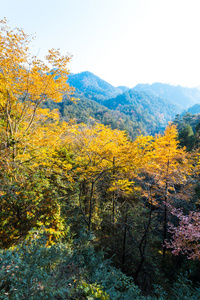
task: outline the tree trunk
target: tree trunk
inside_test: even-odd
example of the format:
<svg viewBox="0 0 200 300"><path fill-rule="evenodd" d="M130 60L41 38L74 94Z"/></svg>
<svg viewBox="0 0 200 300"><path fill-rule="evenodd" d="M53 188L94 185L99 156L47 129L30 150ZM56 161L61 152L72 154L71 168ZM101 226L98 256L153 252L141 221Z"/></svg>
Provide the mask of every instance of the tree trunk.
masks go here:
<svg viewBox="0 0 200 300"><path fill-rule="evenodd" d="M122 270L124 273L125 269L126 255L126 247L127 231L127 220L128 208L126 204L125 216L124 227L123 241L123 245L122 260Z"/></svg>
<svg viewBox="0 0 200 300"><path fill-rule="evenodd" d="M93 205L92 201L94 188L94 181L92 181L91 188L90 196L89 201L89 215L88 228L89 232L91 229L91 225L92 215Z"/></svg>

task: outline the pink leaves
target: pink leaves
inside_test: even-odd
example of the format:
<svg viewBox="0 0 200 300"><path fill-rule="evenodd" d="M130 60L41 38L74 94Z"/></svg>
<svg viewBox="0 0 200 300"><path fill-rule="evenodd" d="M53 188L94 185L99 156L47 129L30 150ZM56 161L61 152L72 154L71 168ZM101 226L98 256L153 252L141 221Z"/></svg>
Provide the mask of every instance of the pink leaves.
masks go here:
<svg viewBox="0 0 200 300"><path fill-rule="evenodd" d="M178 217L179 221L179 225L176 227L170 223L169 232L172 233L172 238L170 242L166 242L166 246L169 248L173 248L172 254L178 255L179 253L186 254L188 258L189 259L196 260L200 260L200 212L195 212L191 211L189 214L185 216L181 210L170 207L172 215Z"/></svg>

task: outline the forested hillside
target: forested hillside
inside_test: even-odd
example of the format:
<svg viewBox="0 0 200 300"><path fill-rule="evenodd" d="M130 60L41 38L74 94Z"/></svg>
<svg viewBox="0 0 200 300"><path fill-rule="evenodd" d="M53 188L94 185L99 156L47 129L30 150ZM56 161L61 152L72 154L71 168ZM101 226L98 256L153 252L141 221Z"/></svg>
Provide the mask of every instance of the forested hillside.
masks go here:
<svg viewBox="0 0 200 300"><path fill-rule="evenodd" d="M128 137L127 132L101 124L88 117L91 113L100 122L97 111L103 108L96 103L82 98L75 114L68 101L76 101L72 96L74 91L66 81L70 57L61 55L58 50L49 50L46 63L29 54L29 37L20 29L10 29L4 19L1 23L0 40L0 171L0 293L0 299L26 299L30 300L51 299L89 300L94 299L108 300L153 299L200 299L199 281L200 253L199 234L200 228L199 195L200 157L198 144L190 149L183 146L176 125L171 123L166 127L164 133L154 135L139 135L132 140ZM128 115L129 105L136 110L136 104L140 103L142 111L144 104L161 115L160 99L156 98L154 109L151 104L155 97L130 91L109 100L104 100L107 106L111 105L119 116ZM85 122L69 120L68 113ZM175 106L171 105L165 111L170 115ZM116 116L107 108L105 113ZM87 113L84 120L81 111ZM120 108L119 97L123 101ZM178 115L175 121L179 126ZM199 123L195 128L198 133Z"/></svg>
<svg viewBox="0 0 200 300"><path fill-rule="evenodd" d="M103 103L106 107L118 110L118 111L122 112L131 117L135 117L137 121L141 121L144 125L146 134L153 134L157 131L158 132L166 126L174 117L180 110L177 106L162 98L154 96L151 92L138 92L133 89L126 92L121 95L119 95L115 98L106 100Z"/></svg>
<svg viewBox="0 0 200 300"><path fill-rule="evenodd" d="M78 94L78 99L75 103L67 99L63 99L61 103L56 103L52 101L48 101L45 103L45 107L52 109L58 108L62 119L68 122L72 120L78 124L82 123L90 124L94 124L95 122L110 126L113 129L125 130L127 134L131 139L135 139L137 135L142 134L146 134L146 130L147 124L145 121L145 113L143 118L136 115L132 116L132 117L124 113L117 110L111 110L104 106L92 100L81 97ZM155 124L153 123L150 128L149 125L149 130L155 131Z"/></svg>
<svg viewBox="0 0 200 300"><path fill-rule="evenodd" d="M125 130L131 139L135 139L140 134L154 134L159 132L163 132L169 120L172 120L178 110L174 105L170 104L167 106L167 101L157 97L155 97L147 93L138 93L133 91L129 91L113 99L105 100L102 105L93 100L88 99L77 94L75 94L79 100L74 103L67 98L63 99L61 103L57 103L49 101L44 105L51 109L58 109L64 121L74 120L78 124L82 122L85 123L97 122L109 126L113 129Z"/></svg>

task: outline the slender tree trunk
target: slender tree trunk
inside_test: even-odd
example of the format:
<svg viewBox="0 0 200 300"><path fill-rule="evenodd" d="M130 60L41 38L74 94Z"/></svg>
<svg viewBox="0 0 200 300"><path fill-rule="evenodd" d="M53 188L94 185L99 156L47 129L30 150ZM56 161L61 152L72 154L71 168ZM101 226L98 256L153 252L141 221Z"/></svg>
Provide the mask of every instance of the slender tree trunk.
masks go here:
<svg viewBox="0 0 200 300"><path fill-rule="evenodd" d="M113 191L112 196L112 215L113 231L113 235L115 232L115 227L114 229L115 225L115 191ZM113 179L114 181L115 173L115 157L113 157Z"/></svg>
<svg viewBox="0 0 200 300"><path fill-rule="evenodd" d="M16 145L14 140L13 149L13 162L15 162L16 154Z"/></svg>
<svg viewBox="0 0 200 300"><path fill-rule="evenodd" d="M89 232L91 229L91 225L92 215L93 205L92 201L94 188L94 181L92 181L91 185L91 189L89 201L89 215L88 228Z"/></svg>
<svg viewBox="0 0 200 300"><path fill-rule="evenodd" d="M164 212L163 229L163 263L164 261L166 252L166 248L165 243L167 236L167 210L168 194L167 196L168 192L168 182L169 168L170 164L169 157L168 155L167 170L167 174L165 190L165 194L164 201L165 201L164 206ZM169 153L170 155L170 151L169 149Z"/></svg>
<svg viewBox="0 0 200 300"><path fill-rule="evenodd" d="M80 183L80 190L79 199L81 200L80 205L81 203L81 207L82 205L83 202L83 207L82 207L81 208L83 213L83 209L84 211L85 216L87 216L89 212L88 206L89 208L88 199L88 192L87 183L85 179L84 178L83 182Z"/></svg>
<svg viewBox="0 0 200 300"><path fill-rule="evenodd" d="M125 269L126 255L126 248L127 232L127 222L128 208L126 204L125 216L124 227L123 241L123 245L122 260L122 270L124 273Z"/></svg>
<svg viewBox="0 0 200 300"><path fill-rule="evenodd" d="M167 236L167 207L165 203L164 208L164 216L163 231L163 259L165 259L166 249L165 243ZM165 198L167 198L166 196Z"/></svg>
<svg viewBox="0 0 200 300"><path fill-rule="evenodd" d="M145 231L142 238L138 248L139 248L139 250L141 258L134 275L134 279L136 284L138 283L137 279L138 279L139 272L140 272L145 261L145 253L147 241L147 236L152 220L152 203L151 186L150 188L149 197L150 203L149 218L146 226Z"/></svg>
<svg viewBox="0 0 200 300"><path fill-rule="evenodd" d="M166 249L165 243L167 236L167 205L168 199L167 195L168 189L168 183L166 182L165 196L164 201L165 201L164 206L164 213L163 228L163 260L165 259Z"/></svg>
<svg viewBox="0 0 200 300"><path fill-rule="evenodd" d="M134 276L134 280L137 285L138 283L138 276L140 271L141 271L143 264L145 260L145 257L142 252L140 248L140 252L141 258L136 270Z"/></svg>
<svg viewBox="0 0 200 300"><path fill-rule="evenodd" d="M85 222L87 225L88 227L88 223L86 214L86 210L84 211L82 207L82 199L83 187L83 183L80 183L79 186L79 205L81 212L83 216L83 218ZM86 208L86 206L83 207Z"/></svg>

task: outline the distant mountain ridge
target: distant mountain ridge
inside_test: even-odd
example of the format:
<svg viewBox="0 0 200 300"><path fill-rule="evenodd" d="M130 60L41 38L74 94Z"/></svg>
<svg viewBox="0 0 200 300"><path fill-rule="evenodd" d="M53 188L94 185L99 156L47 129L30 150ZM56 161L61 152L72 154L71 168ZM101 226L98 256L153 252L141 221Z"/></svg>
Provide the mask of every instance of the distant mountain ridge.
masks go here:
<svg viewBox="0 0 200 300"><path fill-rule="evenodd" d="M129 88L125 86L118 86L117 88L121 90L123 93L129 90L131 88Z"/></svg>
<svg viewBox="0 0 200 300"><path fill-rule="evenodd" d="M76 92L87 98L100 102L113 98L128 91L130 89L125 86L121 86L115 87L110 84L92 73L87 71L76 74L70 74L68 80L69 85L75 87ZM132 89L139 92L149 92L154 94L154 96L163 98L176 105L183 110L188 108L198 103L200 104L200 89L196 88L190 88L179 86L181 85L175 86L161 83L157 83L150 84L138 84L134 87Z"/></svg>
<svg viewBox="0 0 200 300"><path fill-rule="evenodd" d="M197 104L193 105L194 106L188 108L187 112L193 114L200 114L200 104Z"/></svg>
<svg viewBox="0 0 200 300"><path fill-rule="evenodd" d="M197 103L200 103L200 90L197 88L189 88L180 86L180 85L176 86L160 83L154 83L150 85L148 84L140 84L136 85L133 89L136 91L148 91L152 92L156 96L162 97L179 106L180 108L185 109Z"/></svg>

